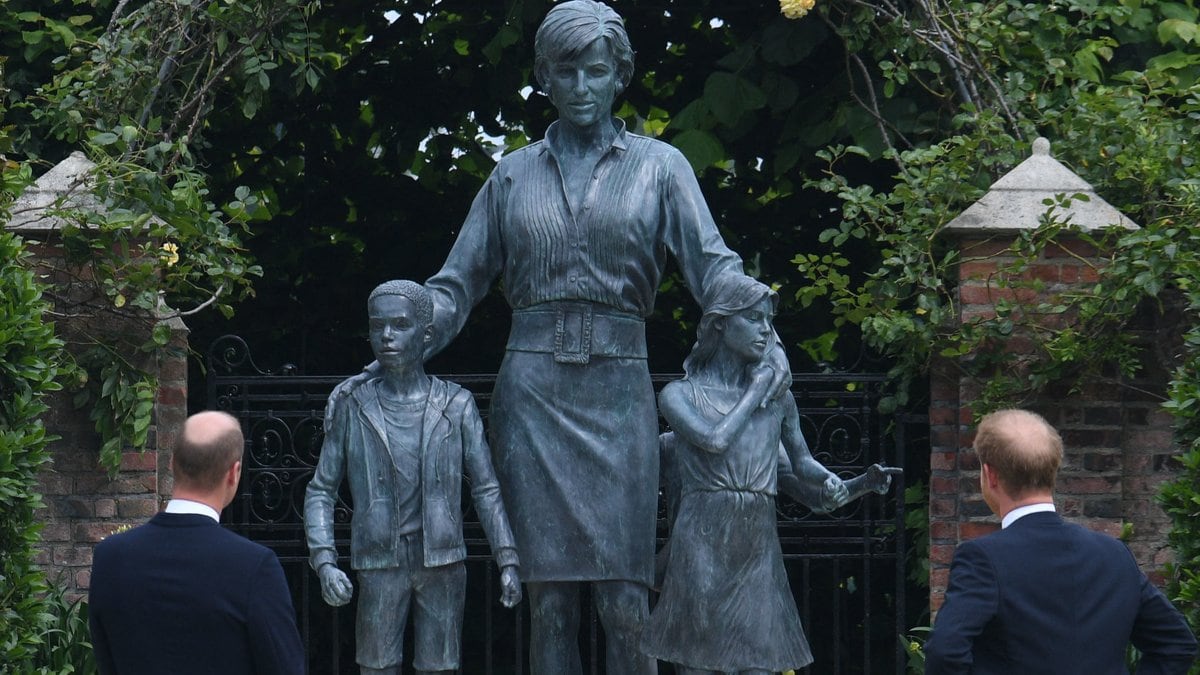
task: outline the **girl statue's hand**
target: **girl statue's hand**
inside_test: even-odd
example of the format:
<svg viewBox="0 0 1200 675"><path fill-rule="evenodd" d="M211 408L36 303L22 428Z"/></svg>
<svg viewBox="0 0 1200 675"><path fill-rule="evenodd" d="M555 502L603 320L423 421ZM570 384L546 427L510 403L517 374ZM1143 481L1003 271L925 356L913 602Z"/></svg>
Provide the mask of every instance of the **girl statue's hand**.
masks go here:
<svg viewBox="0 0 1200 675"><path fill-rule="evenodd" d="M834 510L847 503L850 497L848 488L843 480L835 475L830 475L824 482L821 499L824 511L829 512Z"/></svg>

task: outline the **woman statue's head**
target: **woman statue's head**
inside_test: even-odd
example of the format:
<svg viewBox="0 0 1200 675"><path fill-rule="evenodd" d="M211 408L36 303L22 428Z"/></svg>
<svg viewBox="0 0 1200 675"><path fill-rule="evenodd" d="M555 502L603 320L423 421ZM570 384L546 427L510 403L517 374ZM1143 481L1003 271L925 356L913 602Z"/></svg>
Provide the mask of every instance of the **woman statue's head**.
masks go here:
<svg viewBox="0 0 1200 675"><path fill-rule="evenodd" d="M692 375L705 367L722 344L721 333L727 318L750 309L766 300L772 317L778 302L778 295L766 285L748 276L740 274L724 274L715 279L705 293L704 302L705 309L697 330L697 340L691 352L684 362L685 375Z"/></svg>
<svg viewBox="0 0 1200 675"><path fill-rule="evenodd" d="M568 0L552 7L543 20L535 36L535 76L542 90L550 92L549 75L553 65L573 59L597 40L602 39L606 42L613 57L618 75L618 93L624 90L632 78L634 55L621 17L608 6L593 0Z"/></svg>

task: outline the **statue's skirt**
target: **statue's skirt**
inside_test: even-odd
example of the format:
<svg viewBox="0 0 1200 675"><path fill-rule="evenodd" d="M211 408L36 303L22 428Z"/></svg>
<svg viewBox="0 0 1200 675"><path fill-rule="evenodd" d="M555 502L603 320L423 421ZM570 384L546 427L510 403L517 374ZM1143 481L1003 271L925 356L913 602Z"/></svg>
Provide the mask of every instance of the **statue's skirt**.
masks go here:
<svg viewBox="0 0 1200 675"><path fill-rule="evenodd" d="M774 498L768 494L727 489L689 491L681 500L678 515L671 529L666 575L661 594L642 635L641 651L659 659L697 669L724 672L755 670L778 672L803 668L813 660L788 583L777 532Z"/></svg>
<svg viewBox="0 0 1200 675"><path fill-rule="evenodd" d="M658 425L654 394L645 358L592 356L587 363L556 362L554 354L508 350L501 367L492 400L489 433L494 462L521 561L521 576L524 581L630 580L648 586L652 584L658 480Z"/></svg>

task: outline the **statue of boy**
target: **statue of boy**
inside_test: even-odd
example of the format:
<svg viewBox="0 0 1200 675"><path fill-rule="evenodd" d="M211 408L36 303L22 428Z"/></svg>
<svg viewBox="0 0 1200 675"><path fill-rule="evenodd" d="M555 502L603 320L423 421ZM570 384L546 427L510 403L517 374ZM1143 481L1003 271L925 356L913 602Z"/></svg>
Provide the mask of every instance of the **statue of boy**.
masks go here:
<svg viewBox="0 0 1200 675"><path fill-rule="evenodd" d="M323 598L333 607L348 603L354 590L346 574L336 566L332 513L340 483L347 474L355 512L351 522L351 567L356 570L360 587L356 632L356 659L363 674L400 674L403 634L410 607L414 608L414 666L417 673L450 673L458 671L465 592L465 560L460 493L466 468L476 509L501 571L502 603L511 608L521 601L517 553L478 412L469 391L425 374L422 355L432 336L432 302L425 286L402 279L381 284L368 297L370 343L381 370L346 396L332 396L325 414L325 437L318 465L305 497L305 522L311 567L319 574Z"/></svg>

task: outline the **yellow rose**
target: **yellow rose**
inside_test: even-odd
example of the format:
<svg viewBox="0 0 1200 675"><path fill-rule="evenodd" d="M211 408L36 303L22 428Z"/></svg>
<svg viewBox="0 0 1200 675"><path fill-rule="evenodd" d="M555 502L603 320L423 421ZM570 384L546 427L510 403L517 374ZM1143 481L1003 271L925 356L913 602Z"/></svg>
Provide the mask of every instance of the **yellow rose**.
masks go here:
<svg viewBox="0 0 1200 675"><path fill-rule="evenodd" d="M172 266L178 262L180 258L177 244L168 242L163 244L161 248L162 250L160 257L168 267Z"/></svg>
<svg viewBox="0 0 1200 675"><path fill-rule="evenodd" d="M806 15L815 6L815 0L780 0L780 8L783 15L790 19L797 19Z"/></svg>

